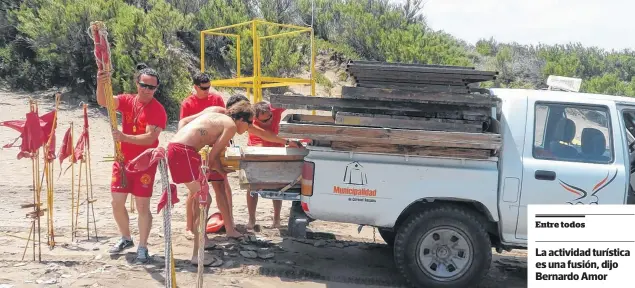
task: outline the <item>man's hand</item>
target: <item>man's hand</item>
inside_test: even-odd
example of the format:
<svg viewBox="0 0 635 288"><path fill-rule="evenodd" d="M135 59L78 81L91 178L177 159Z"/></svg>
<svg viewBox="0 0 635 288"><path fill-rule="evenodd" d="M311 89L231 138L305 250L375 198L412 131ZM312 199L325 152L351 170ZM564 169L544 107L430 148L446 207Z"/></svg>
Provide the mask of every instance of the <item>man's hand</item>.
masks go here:
<svg viewBox="0 0 635 288"><path fill-rule="evenodd" d="M99 70L97 74L97 83L100 84L104 84L108 78L109 76L107 72Z"/></svg>
<svg viewBox="0 0 635 288"><path fill-rule="evenodd" d="M127 135L122 133L121 131L117 130L113 130L112 134L115 141L120 142L126 142L127 136Z"/></svg>
<svg viewBox="0 0 635 288"><path fill-rule="evenodd" d="M301 145L296 141L292 139L289 139L289 142L288 147L293 148L300 148Z"/></svg>
<svg viewBox="0 0 635 288"><path fill-rule="evenodd" d="M222 166L220 161L212 161L210 169L213 170L214 170L221 174L225 175L229 173L229 172L225 170Z"/></svg>

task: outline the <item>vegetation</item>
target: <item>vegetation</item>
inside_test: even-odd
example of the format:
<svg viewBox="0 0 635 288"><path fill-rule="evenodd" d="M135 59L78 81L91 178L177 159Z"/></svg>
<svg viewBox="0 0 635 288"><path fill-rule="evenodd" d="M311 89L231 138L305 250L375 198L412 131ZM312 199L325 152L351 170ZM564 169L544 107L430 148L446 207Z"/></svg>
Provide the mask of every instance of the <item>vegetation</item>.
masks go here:
<svg viewBox="0 0 635 288"><path fill-rule="evenodd" d="M548 74L583 78L582 91L618 95L635 96L635 51L607 51L578 44L529 46L512 43L498 43L493 39L483 39L474 45L470 45L443 32L430 29L422 16L423 0L411 0L398 6L387 0L314 0L314 8L311 0L61 0L5 0L0 3L0 80L10 88L32 90L57 86L68 86L94 94L96 69L92 40L87 32L90 21L104 20L108 28L114 67L113 86L115 93L134 91L133 72L136 63L143 62L158 70L164 83L156 96L167 107L171 118L176 117L180 100L187 96L191 87L190 75L200 68L200 31L261 18L274 22L308 27L313 21L318 52L340 63L353 59L362 59L396 62L473 66L482 69L500 71L500 78L484 86L495 87L542 88ZM310 42L306 35L261 40L262 74L270 76L291 76L306 72L309 66ZM216 78L227 78L236 76L236 41L233 37L209 36L205 38L205 69ZM236 27L226 32L241 35L240 74L251 75L253 70L251 27ZM272 27L260 30L261 36L290 31L285 28ZM317 74L320 82L328 86L333 85L323 74ZM346 77L340 71L337 77L341 80Z"/></svg>

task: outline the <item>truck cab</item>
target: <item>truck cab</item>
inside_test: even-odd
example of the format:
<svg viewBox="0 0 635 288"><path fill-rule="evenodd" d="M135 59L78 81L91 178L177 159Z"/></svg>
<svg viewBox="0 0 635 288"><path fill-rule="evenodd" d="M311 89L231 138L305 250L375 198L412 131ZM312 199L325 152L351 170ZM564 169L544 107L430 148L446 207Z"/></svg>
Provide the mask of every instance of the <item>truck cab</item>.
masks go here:
<svg viewBox="0 0 635 288"><path fill-rule="evenodd" d="M503 141L502 149L487 159L464 159L460 157L437 157L342 151L326 147L308 147L310 151L304 159L300 201L293 206L289 226L290 231L297 230L297 223L306 224L314 219L374 226L388 244L393 246L396 267L414 286L437 287L469 287L480 280L490 268L492 246L498 251L527 248L527 208L529 204L567 204L574 205L633 204L632 179L635 139L635 100L631 98L564 91L489 88L489 93L501 99L501 105L492 111L491 132L500 133Z"/></svg>

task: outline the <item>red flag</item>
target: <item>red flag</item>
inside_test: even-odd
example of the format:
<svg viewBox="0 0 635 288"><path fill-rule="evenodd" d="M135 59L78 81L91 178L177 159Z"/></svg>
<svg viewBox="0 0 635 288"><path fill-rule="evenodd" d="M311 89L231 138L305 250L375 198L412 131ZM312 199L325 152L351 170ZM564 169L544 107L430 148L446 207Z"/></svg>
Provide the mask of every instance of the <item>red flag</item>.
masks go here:
<svg viewBox="0 0 635 288"><path fill-rule="evenodd" d="M48 141L48 135L55 131L50 131L53 127L53 121L55 110L52 111L39 117L38 117L37 112L27 112L25 120L12 120L0 122L0 126L3 126L11 128L19 132L20 136L15 139L14 142L7 144L2 147L6 148L15 147L14 145L20 137L22 138L22 142L20 146L20 151L17 157L19 159L26 157L33 157L33 154ZM52 151L54 151L54 139L51 139L53 148ZM48 127L48 133L45 132L46 127ZM50 155L47 155L47 160L48 158Z"/></svg>
<svg viewBox="0 0 635 288"><path fill-rule="evenodd" d="M91 26L93 29L92 34L93 32L94 49L94 53L98 67L98 71L103 71L105 67L104 68L104 64L108 64L110 62L109 57L109 44L107 40L107 36L104 34L100 34L98 29L96 25Z"/></svg>
<svg viewBox="0 0 635 288"><path fill-rule="evenodd" d="M58 156L60 164L60 168L61 166L63 161L72 154L73 154L73 145L71 137L71 132L72 128L70 126L67 131L65 133L61 147Z"/></svg>
<svg viewBox="0 0 635 288"><path fill-rule="evenodd" d="M84 151L87 147L90 151L89 140L88 121L88 117L86 107L84 107L84 125L82 133L79 138L77 143L75 147L74 154L75 161L80 161L84 160Z"/></svg>
<svg viewBox="0 0 635 288"><path fill-rule="evenodd" d="M46 160L50 162L55 159L56 141L55 132L57 124L55 114L56 110L47 113L41 116L40 115L41 123L42 121L46 124L42 127L44 135L43 136L44 138L42 139L43 143L47 143L50 136L50 144L48 148L48 155L46 155Z"/></svg>
<svg viewBox="0 0 635 288"><path fill-rule="evenodd" d="M129 162L127 166L126 165L126 170L131 173L136 173L140 172L145 171L151 166L156 164L161 160L166 158L166 153L164 147L159 147L155 148L149 148L143 152L138 156Z"/></svg>
<svg viewBox="0 0 635 288"><path fill-rule="evenodd" d="M174 184L170 184L169 187L170 189L172 206L173 206L179 202L177 190L177 186ZM164 208L167 203L167 196L168 191L163 191L162 197L161 198L158 204L158 206L157 215Z"/></svg>

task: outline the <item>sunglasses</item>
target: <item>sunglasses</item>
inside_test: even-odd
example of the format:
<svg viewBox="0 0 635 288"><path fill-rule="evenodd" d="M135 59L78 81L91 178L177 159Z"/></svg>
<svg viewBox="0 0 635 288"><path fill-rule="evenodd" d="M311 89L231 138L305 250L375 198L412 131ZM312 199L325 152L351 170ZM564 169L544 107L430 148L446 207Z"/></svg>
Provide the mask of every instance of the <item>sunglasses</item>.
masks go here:
<svg viewBox="0 0 635 288"><path fill-rule="evenodd" d="M273 115L271 113L270 116L266 119L259 119L257 120L263 123L265 123L272 119Z"/></svg>
<svg viewBox="0 0 635 288"><path fill-rule="evenodd" d="M157 88L157 86L155 86L147 84L140 82L138 82L139 86L146 89L153 90Z"/></svg>
<svg viewBox="0 0 635 288"><path fill-rule="evenodd" d="M210 89L211 85L210 86L209 84L209 82L205 82L207 83L202 83L199 85L196 85L202 90L206 90ZM200 86L204 84L208 84L209 85L209 86L204 86L206 87Z"/></svg>

